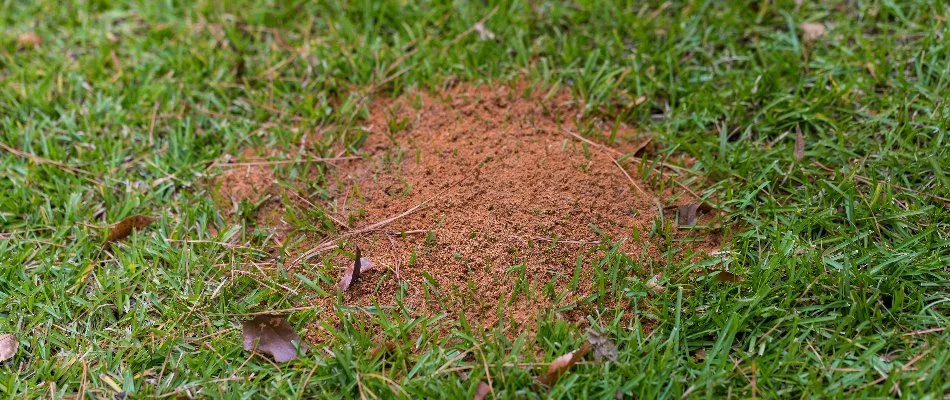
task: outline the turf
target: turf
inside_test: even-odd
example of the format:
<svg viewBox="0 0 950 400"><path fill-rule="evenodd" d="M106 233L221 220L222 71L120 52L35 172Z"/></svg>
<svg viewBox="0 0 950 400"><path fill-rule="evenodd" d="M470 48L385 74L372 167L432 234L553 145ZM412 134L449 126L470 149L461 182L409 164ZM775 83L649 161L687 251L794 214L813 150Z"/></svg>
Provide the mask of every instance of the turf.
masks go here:
<svg viewBox="0 0 950 400"><path fill-rule="evenodd" d="M21 350L0 367L0 393L9 398L63 397L384 398L468 398L489 379L498 398L879 397L941 398L950 392L950 271L950 176L950 45L944 1L753 2L684 1L650 2L414 2L365 0L345 2L0 2L0 298L0 332L16 332ZM651 160L674 162L686 154L696 162L674 179L716 202L726 215L725 264L746 281L725 284L688 271L698 266L682 262L635 263L616 253L603 259L604 270L621 272L604 288L640 305L634 324L608 307L589 319L612 335L621 350L617 363L581 363L549 388L534 382L539 367L584 342L583 330L549 315L536 328L537 336L511 340L450 321L386 308L309 310L306 300L327 283L325 276L299 276L281 263L265 274L252 265L269 257L258 250L269 232L224 217L212 196L213 163L249 147L280 149L283 160L329 155L342 146L359 151L359 123L369 99L417 88L434 90L456 81L503 82L522 79L568 88L585 101L588 116L623 120L656 137L663 147ZM285 365L242 350L239 321L245 313L292 309L292 324L313 330L325 313L337 313L343 324L322 326L336 339ZM162 216L156 224L115 246L111 258L100 250L109 224L136 213ZM301 233L328 234L320 209L293 211ZM292 186L310 172L331 173L323 164L297 163L280 166L282 181ZM813 41L803 41L801 22L824 22L828 33ZM637 171L659 188L677 185L650 167ZM660 273L666 291L654 296L640 277ZM306 181L307 196L320 196L332 181ZM299 152L301 138L317 129L325 139ZM473 27L481 19L496 39L483 41ZM804 158L795 158L796 128L804 133ZM42 44L17 43L26 31L39 35ZM256 205L243 203L238 209L247 216Z"/></svg>

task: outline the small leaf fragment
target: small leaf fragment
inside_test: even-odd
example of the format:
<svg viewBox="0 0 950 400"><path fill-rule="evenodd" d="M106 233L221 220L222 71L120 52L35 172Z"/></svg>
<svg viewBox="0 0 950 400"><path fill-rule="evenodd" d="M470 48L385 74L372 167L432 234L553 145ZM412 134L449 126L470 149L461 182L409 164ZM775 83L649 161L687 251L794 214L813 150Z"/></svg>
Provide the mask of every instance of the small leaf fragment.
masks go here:
<svg viewBox="0 0 950 400"><path fill-rule="evenodd" d="M486 383L484 381L480 381L472 400L482 400L486 399L489 394L490 394L492 390L490 386Z"/></svg>
<svg viewBox="0 0 950 400"><path fill-rule="evenodd" d="M805 22L799 26L803 33L801 38L807 43L812 42L825 35L826 31L825 27L822 23L812 22Z"/></svg>
<svg viewBox="0 0 950 400"><path fill-rule="evenodd" d="M357 247L353 264L348 267L338 285L341 290L346 291L357 281L361 274L372 269L374 267L374 263L367 258L361 257L361 250Z"/></svg>
<svg viewBox="0 0 950 400"><path fill-rule="evenodd" d="M17 39L17 44L19 48L36 48L42 44L42 38L35 33L31 32L26 32L19 35Z"/></svg>
<svg viewBox="0 0 950 400"><path fill-rule="evenodd" d="M608 360L612 362L616 362L618 357L618 350L616 345L606 333L601 333L590 328L587 333L588 342L593 348L595 360Z"/></svg>
<svg viewBox="0 0 950 400"><path fill-rule="evenodd" d="M697 217L697 212L702 204L703 203L690 203L678 207L678 226L690 226L695 225Z"/></svg>
<svg viewBox="0 0 950 400"><path fill-rule="evenodd" d="M734 274L730 272L722 270L717 271L711 271L714 272L718 272L714 278L716 282L720 282L735 283L742 282L746 279L739 275Z"/></svg>
<svg viewBox="0 0 950 400"><path fill-rule="evenodd" d="M483 22L478 22L472 27L478 34L480 40L495 40L496 36L494 33L486 28Z"/></svg>
<svg viewBox="0 0 950 400"><path fill-rule="evenodd" d="M158 220L158 218L149 216L139 215L133 215L126 218L113 226L103 245L104 249L108 249L112 243L123 239L131 234L133 230L142 229L154 222Z"/></svg>
<svg viewBox="0 0 950 400"><path fill-rule="evenodd" d="M800 127L796 125L796 133L794 151L793 155L796 161L801 161L804 156L805 144L805 140L802 132Z"/></svg>
<svg viewBox="0 0 950 400"><path fill-rule="evenodd" d="M659 281L660 275L658 274L652 277L646 284L646 286L651 293L655 295L661 294L666 291L666 288L660 284L659 285Z"/></svg>
<svg viewBox="0 0 950 400"><path fill-rule="evenodd" d="M539 381L543 384L550 385L557 381L558 378L575 364L588 353L593 349L590 343L584 343L580 348L570 353L561 356L552 361L546 373L539 378Z"/></svg>
<svg viewBox="0 0 950 400"><path fill-rule="evenodd" d="M299 335L297 334L285 315L259 315L252 319L241 322L243 330L243 348L247 351L257 351L273 356L276 362L285 362L296 358L298 343L301 352L305 352L307 348L306 344L301 342Z"/></svg>
<svg viewBox="0 0 950 400"><path fill-rule="evenodd" d="M3 362L13 357L18 349L18 341L15 335L7 333L8 334L0 334L0 362Z"/></svg>

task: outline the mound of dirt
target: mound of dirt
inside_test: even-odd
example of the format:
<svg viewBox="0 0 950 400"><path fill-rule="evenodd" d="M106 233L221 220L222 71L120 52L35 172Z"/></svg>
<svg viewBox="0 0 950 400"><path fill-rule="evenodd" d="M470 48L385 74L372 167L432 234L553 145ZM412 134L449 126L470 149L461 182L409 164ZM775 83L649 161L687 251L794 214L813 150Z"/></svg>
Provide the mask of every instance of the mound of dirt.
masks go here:
<svg viewBox="0 0 950 400"><path fill-rule="evenodd" d="M643 263L660 257L659 244L647 241L664 200L675 193L653 193L649 186L632 178L634 167L628 175L614 160L620 154L637 151L649 140L628 127L605 125L600 133L605 137L615 134L617 144L613 149L578 137L576 120L580 107L566 91L548 93L522 85L497 87L458 85L439 94L413 93L394 100L377 100L363 129L368 135L360 150L364 159L337 163L334 199L338 221L351 221L342 231L357 231L368 226L379 228L346 238L348 249L356 245L377 265L344 294L343 301L347 306L401 305L427 315L442 313L490 328L501 321L508 329L521 330L540 314L560 310L568 318L582 318L588 310L585 301L593 292L591 274L604 253L604 246L624 240L618 250ZM348 262L342 255L322 254L339 266L339 276ZM715 240L690 244L695 249L715 249ZM332 295L314 301L330 308L338 300ZM310 258L296 268L316 267L320 256ZM311 238L336 243L332 238ZM629 307L626 301L611 306Z"/></svg>

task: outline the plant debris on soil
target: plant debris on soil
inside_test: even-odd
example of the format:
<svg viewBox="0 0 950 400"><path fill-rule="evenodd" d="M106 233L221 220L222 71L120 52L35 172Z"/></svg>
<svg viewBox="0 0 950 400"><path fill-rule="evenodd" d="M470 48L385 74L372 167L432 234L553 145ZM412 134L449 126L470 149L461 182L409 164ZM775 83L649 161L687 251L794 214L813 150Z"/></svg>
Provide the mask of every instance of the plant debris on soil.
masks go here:
<svg viewBox="0 0 950 400"><path fill-rule="evenodd" d="M307 344L301 342L300 338L284 315L258 315L252 319L241 322L243 330L243 346L245 351L252 351L256 350L263 353L272 355L276 362L285 362L296 358L298 345L301 352L306 352Z"/></svg>
<svg viewBox="0 0 950 400"><path fill-rule="evenodd" d="M577 123L582 107L566 90L549 91L520 84L499 87L456 85L437 94L411 93L398 98L375 101L362 128L367 136L359 151L363 159L336 163L332 203L336 220L349 222L339 236L307 238L308 248L289 250L293 259L311 249L296 267L304 270L354 262L334 250L339 246L356 244L378 267L364 273L342 296L346 306L397 305L397 292L403 290L401 303L416 313L466 318L488 327L503 321L508 328L531 326L534 317L546 312L576 313L576 320L586 315L585 300L595 291L589 276L609 247L623 240L619 250L641 265L644 282L652 275L647 266L667 248L648 237L661 209L700 200L669 189L662 193L649 192L650 185L640 181L635 156L615 163L615 157L642 149L651 138L619 123ZM232 168L218 181L219 189L232 202L257 200L258 189L274 190L270 166ZM713 235L679 245L700 253L715 250L719 242ZM313 299L319 306L332 307L338 300L333 294ZM274 225L273 213L268 211L257 223ZM277 232L289 232L284 221L270 227ZM577 265L581 265L577 286L571 284ZM633 308L618 300L612 307ZM665 216L675 227L674 212ZM328 272L333 276L343 276L343 270ZM313 251L320 242L331 246ZM578 139L583 131L592 141ZM613 135L616 144L604 144ZM697 231L677 234L701 235Z"/></svg>

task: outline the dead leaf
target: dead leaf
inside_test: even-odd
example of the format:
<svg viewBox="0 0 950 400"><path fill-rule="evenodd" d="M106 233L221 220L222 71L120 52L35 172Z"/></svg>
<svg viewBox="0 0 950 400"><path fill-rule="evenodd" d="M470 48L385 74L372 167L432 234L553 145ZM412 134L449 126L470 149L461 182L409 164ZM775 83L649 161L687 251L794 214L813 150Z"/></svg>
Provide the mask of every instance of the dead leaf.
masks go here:
<svg viewBox="0 0 950 400"><path fill-rule="evenodd" d="M549 366L548 371L538 379L543 384L550 385L557 381L558 378L575 364L588 353L593 349L590 343L584 343L581 347L573 352L563 355L553 360Z"/></svg>
<svg viewBox="0 0 950 400"><path fill-rule="evenodd" d="M477 32L479 36L479 40L495 40L496 36L493 32L489 30L485 27L483 22L477 22L472 28Z"/></svg>
<svg viewBox="0 0 950 400"><path fill-rule="evenodd" d="M645 96L640 96L634 100L634 106L638 106L642 104L647 101L647 97Z"/></svg>
<svg viewBox="0 0 950 400"><path fill-rule="evenodd" d="M799 126L796 125L796 134L794 152L793 154L796 161L801 161L804 156L805 142L803 134Z"/></svg>
<svg viewBox="0 0 950 400"><path fill-rule="evenodd" d="M242 321L243 333L243 346L245 351L252 351L256 350L262 353L273 355L275 362L284 362L294 359L298 353L295 344L299 344L301 353L305 352L307 348L306 344L301 342L299 336L284 315L260 315L250 320Z"/></svg>
<svg viewBox="0 0 950 400"><path fill-rule="evenodd" d="M0 362L3 362L13 357L18 349L18 340L14 334L0 334Z"/></svg>
<svg viewBox="0 0 950 400"><path fill-rule="evenodd" d="M349 289L354 284L355 284L361 274L373 268L374 264L371 260L361 257L361 250L357 247L353 264L348 267L339 283L339 288L344 291Z"/></svg>
<svg viewBox="0 0 950 400"><path fill-rule="evenodd" d="M594 353L594 358L597 360L601 360L605 359L613 362L617 362L618 353L617 346L606 333L601 333L589 328L587 335L588 342L592 345Z"/></svg>
<svg viewBox="0 0 950 400"><path fill-rule="evenodd" d="M666 288L660 285L658 281L660 277L659 275L655 275L645 284L652 294L657 295L662 293L666 291Z"/></svg>
<svg viewBox="0 0 950 400"><path fill-rule="evenodd" d="M804 42L808 43L812 42L825 35L826 29L824 25L820 23L812 22L805 22L800 25L800 28L803 32L802 37Z"/></svg>
<svg viewBox="0 0 950 400"><path fill-rule="evenodd" d="M707 356L706 354L706 350L704 348L700 348L694 353L693 357L696 362L698 362L705 361Z"/></svg>
<svg viewBox="0 0 950 400"><path fill-rule="evenodd" d="M397 349L397 344L393 341L385 341L377 346L372 353L371 358L375 359L383 355L395 353Z"/></svg>
<svg viewBox="0 0 950 400"><path fill-rule="evenodd" d="M735 283L742 282L746 279L744 277L731 273L731 272L719 270L719 271L714 270L710 272L719 272L715 276L714 280L718 282Z"/></svg>
<svg viewBox="0 0 950 400"><path fill-rule="evenodd" d="M34 48L39 47L42 43L42 38L36 34L32 32L26 32L18 35L17 41L18 47L23 48Z"/></svg>
<svg viewBox="0 0 950 400"><path fill-rule="evenodd" d="M142 229L154 222L158 220L158 218L149 216L139 215L133 215L126 218L113 226L103 245L104 249L108 249L112 243L123 239L131 234L134 229Z"/></svg>
<svg viewBox="0 0 950 400"><path fill-rule="evenodd" d="M703 203L690 203L678 207L678 222L679 226L690 226L695 225L697 216L697 212L702 204Z"/></svg>
<svg viewBox="0 0 950 400"><path fill-rule="evenodd" d="M491 392L491 388L488 384L483 381L481 381L478 386L474 395L473 400L482 400L486 399Z"/></svg>

